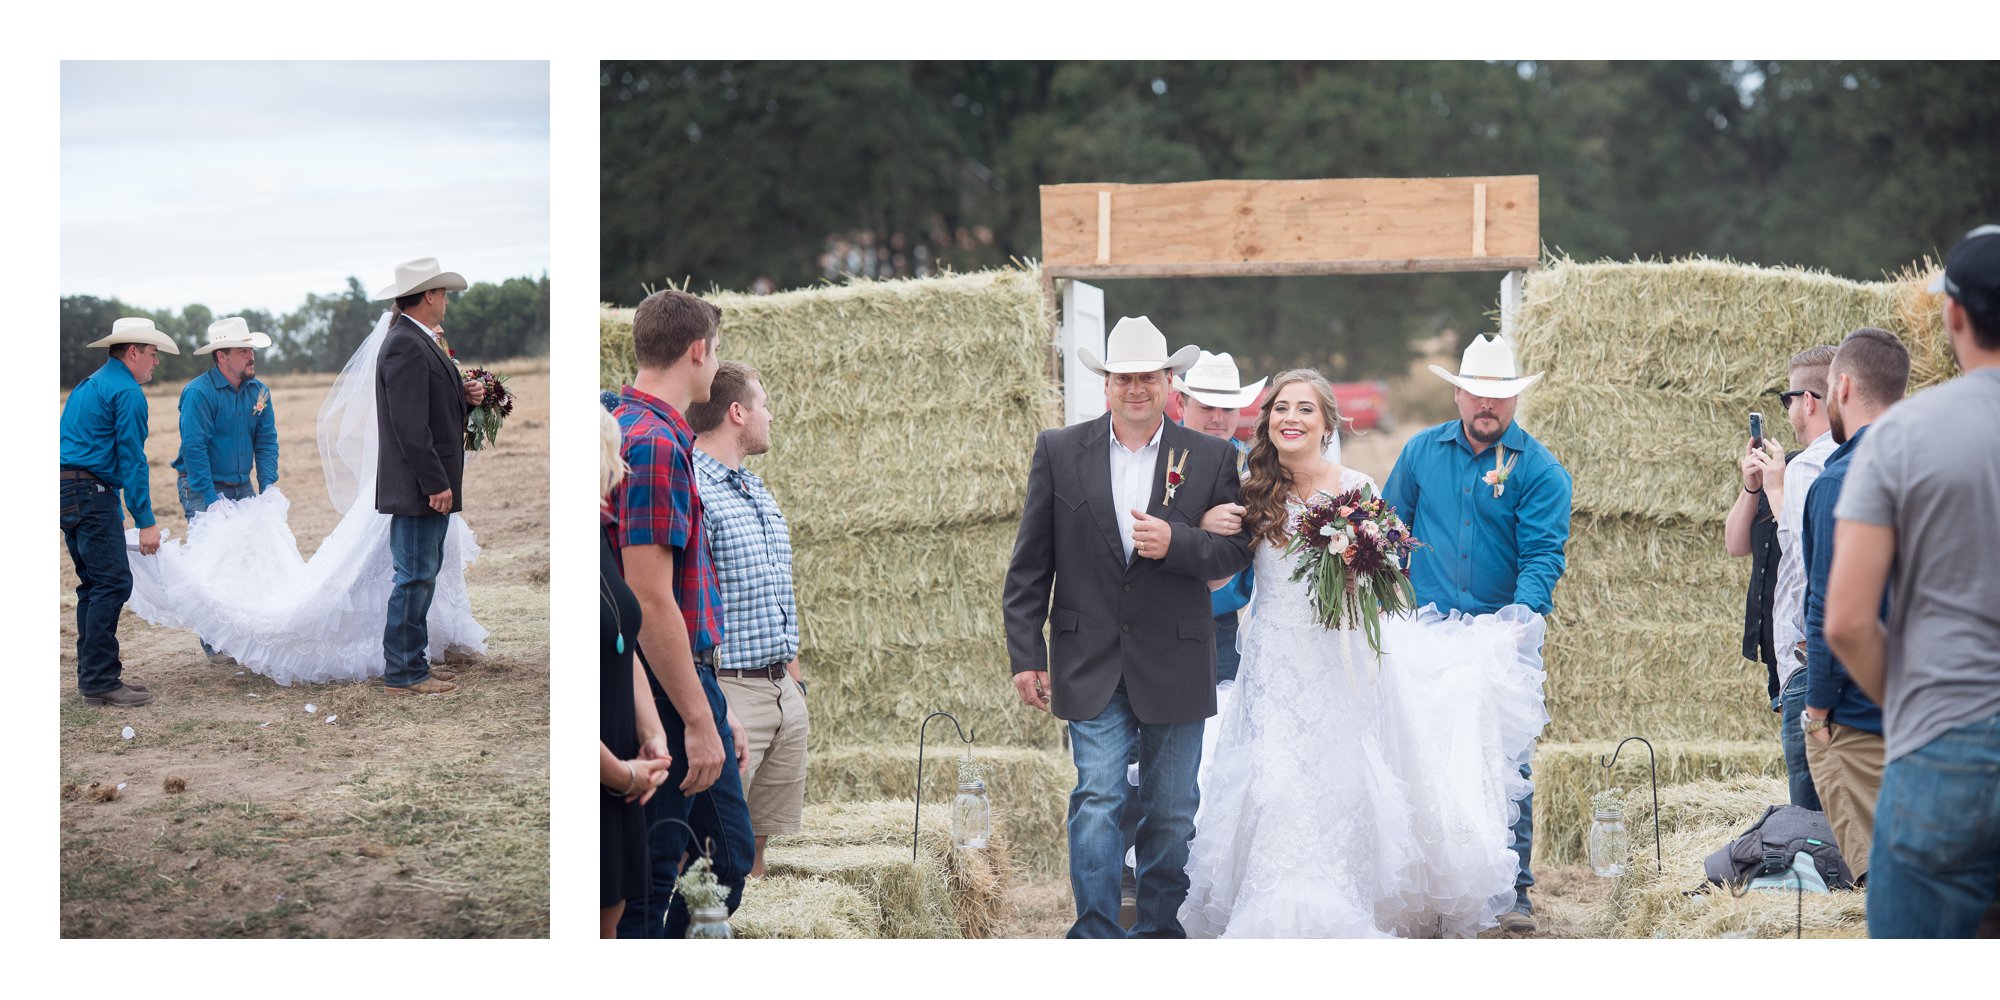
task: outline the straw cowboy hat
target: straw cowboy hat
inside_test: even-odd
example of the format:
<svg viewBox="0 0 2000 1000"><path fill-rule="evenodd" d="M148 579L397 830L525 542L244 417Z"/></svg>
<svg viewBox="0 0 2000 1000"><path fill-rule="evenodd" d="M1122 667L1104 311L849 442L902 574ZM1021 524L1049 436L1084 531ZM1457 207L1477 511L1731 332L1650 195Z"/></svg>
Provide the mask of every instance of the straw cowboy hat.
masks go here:
<svg viewBox="0 0 2000 1000"><path fill-rule="evenodd" d="M1515 397L1541 377L1542 373L1519 377L1512 348L1506 340L1496 335L1490 338L1480 334L1464 351L1459 374L1454 375L1434 364L1429 365L1429 370L1469 393L1480 397L1502 399Z"/></svg>
<svg viewBox="0 0 2000 1000"><path fill-rule="evenodd" d="M1099 375L1118 373L1139 373L1171 369L1177 374L1185 372L1195 363L1199 352L1195 345L1188 345L1171 355L1167 354L1165 337L1147 317L1122 317L1107 337L1105 357L1101 362L1097 355L1084 345L1077 348L1078 359L1090 370Z"/></svg>
<svg viewBox="0 0 2000 1000"><path fill-rule="evenodd" d="M376 293L373 299L377 301L388 300L432 289L443 289L449 291L463 291L469 286L464 278L455 272L442 271L436 258L421 258L397 264L395 282Z"/></svg>
<svg viewBox="0 0 2000 1000"><path fill-rule="evenodd" d="M1198 360L1184 375L1174 377L1173 387L1207 406L1234 409L1241 409L1254 404L1268 380L1268 376L1246 386L1241 383L1239 370L1230 353L1213 354L1201 350Z"/></svg>
<svg viewBox="0 0 2000 1000"><path fill-rule="evenodd" d="M101 348L126 343L149 344L156 346L162 353L179 354L178 347L172 339L158 330L150 317L118 318L113 325L112 333L108 336L87 344L86 348Z"/></svg>
<svg viewBox="0 0 2000 1000"><path fill-rule="evenodd" d="M205 355L220 349L233 348L248 348L259 349L268 348L272 342L268 335L262 332L250 332L246 321L241 317L228 317L211 324L208 329L209 342L195 349L193 354L197 356Z"/></svg>

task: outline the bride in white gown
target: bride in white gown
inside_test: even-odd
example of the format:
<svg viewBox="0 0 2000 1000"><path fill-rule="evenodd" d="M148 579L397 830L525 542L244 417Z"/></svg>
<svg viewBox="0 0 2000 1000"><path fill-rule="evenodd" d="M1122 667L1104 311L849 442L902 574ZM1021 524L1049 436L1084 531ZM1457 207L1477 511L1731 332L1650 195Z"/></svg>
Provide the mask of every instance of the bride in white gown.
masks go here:
<svg viewBox="0 0 2000 1000"><path fill-rule="evenodd" d="M1508 847L1518 802L1532 787L1511 761L1524 758L1547 719L1541 699L1540 616L1444 617L1428 606L1416 617L1384 620L1380 661L1359 632L1320 627L1303 581L1291 581L1296 560L1283 555L1288 522L1304 508L1299 497L1376 485L1367 476L1329 463L1320 452L1334 416L1330 387L1316 371L1298 370L1278 375L1261 415L1246 482L1244 530L1254 533L1255 597L1241 635L1242 664L1227 708L1209 724L1220 728L1189 855L1190 891L1179 918L1191 937L1383 937L1468 936L1493 925L1515 900L1516 855Z"/></svg>
<svg viewBox="0 0 2000 1000"><path fill-rule="evenodd" d="M373 509L378 436L375 414L375 362L393 314L385 312L334 382L318 414L318 441L329 499L342 518L309 560L302 558L288 523L289 501L277 487L244 501L219 500L192 521L185 542L165 541L155 556L140 556L135 540L127 547L135 585L127 606L154 625L189 629L248 668L282 685L366 680L384 675L383 634L393 577L389 548L390 517ZM428 621L430 661L438 662L448 648L484 653L487 633L473 618L464 573L480 550L462 517L452 513Z"/></svg>

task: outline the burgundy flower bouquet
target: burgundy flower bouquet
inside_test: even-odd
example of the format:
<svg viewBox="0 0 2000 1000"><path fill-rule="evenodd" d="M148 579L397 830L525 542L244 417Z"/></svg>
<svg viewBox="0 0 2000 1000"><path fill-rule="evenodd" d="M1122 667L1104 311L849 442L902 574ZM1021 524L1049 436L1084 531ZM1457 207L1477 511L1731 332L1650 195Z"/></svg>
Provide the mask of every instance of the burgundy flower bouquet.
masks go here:
<svg viewBox="0 0 2000 1000"><path fill-rule="evenodd" d="M505 386L506 376L481 368L466 368L463 373L465 381L478 383L485 387L485 395L480 404L469 413L465 435L465 450L470 451L480 450L496 441L499 429L514 407L514 397Z"/></svg>
<svg viewBox="0 0 2000 1000"><path fill-rule="evenodd" d="M1363 630L1374 653L1381 655L1381 615L1390 614L1406 615L1416 610L1415 592L1404 568L1410 554L1419 544L1391 506L1365 486L1335 496L1321 492L1306 501L1304 510L1295 517L1293 535L1285 554L1304 552L1291 579L1308 581L1311 603L1323 627Z"/></svg>

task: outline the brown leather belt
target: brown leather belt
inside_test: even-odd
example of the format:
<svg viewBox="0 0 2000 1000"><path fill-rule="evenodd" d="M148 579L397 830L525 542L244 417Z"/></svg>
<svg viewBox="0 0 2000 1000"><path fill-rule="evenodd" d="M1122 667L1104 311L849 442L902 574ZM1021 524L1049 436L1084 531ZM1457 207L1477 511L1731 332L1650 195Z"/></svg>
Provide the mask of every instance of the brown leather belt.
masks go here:
<svg viewBox="0 0 2000 1000"><path fill-rule="evenodd" d="M58 478L65 481L76 480L88 480L101 482L103 481L89 471L78 469L62 469Z"/></svg>
<svg viewBox="0 0 2000 1000"><path fill-rule="evenodd" d="M750 668L715 668L714 673L719 677L758 677L776 681L787 676L786 662L777 662L764 667Z"/></svg>

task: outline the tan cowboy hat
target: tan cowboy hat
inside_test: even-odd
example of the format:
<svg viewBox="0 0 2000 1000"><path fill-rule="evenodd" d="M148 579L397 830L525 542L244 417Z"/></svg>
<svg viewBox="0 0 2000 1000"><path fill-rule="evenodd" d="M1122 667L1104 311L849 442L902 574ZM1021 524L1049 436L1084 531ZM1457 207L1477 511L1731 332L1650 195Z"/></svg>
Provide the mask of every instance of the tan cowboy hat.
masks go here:
<svg viewBox="0 0 2000 1000"><path fill-rule="evenodd" d="M1147 317L1122 317L1108 336L1105 357L1102 361L1086 346L1077 347L1077 358L1091 371L1100 375L1149 372L1170 369L1177 374L1185 372L1194 365L1199 352L1195 345L1187 345L1171 355L1167 354L1165 337Z"/></svg>
<svg viewBox="0 0 2000 1000"><path fill-rule="evenodd" d="M375 301L389 300L432 289L443 289L449 291L463 291L469 286L462 276L454 272L442 271L436 258L421 258L400 263L395 267L396 278L394 283L377 292L374 297Z"/></svg>
<svg viewBox="0 0 2000 1000"><path fill-rule="evenodd" d="M1241 409L1254 403L1268 381L1268 377L1246 386L1241 383L1239 370L1230 353L1213 354L1201 350L1198 360L1184 375L1174 377L1173 388L1208 406L1235 409Z"/></svg>
<svg viewBox="0 0 2000 1000"><path fill-rule="evenodd" d="M112 333L108 336L87 344L86 348L101 348L126 343L149 344L156 346L163 353L180 354L176 344L172 339L157 329L152 319L141 317L117 319L113 325Z"/></svg>
<svg viewBox="0 0 2000 1000"><path fill-rule="evenodd" d="M205 355L220 349L231 348L245 348L260 349L267 348L273 343L266 333L249 331L246 320L241 317L228 317L210 324L208 331L209 342L195 349L193 354L197 356Z"/></svg>
<svg viewBox="0 0 2000 1000"><path fill-rule="evenodd" d="M1519 377L1511 344L1501 337L1480 335L1464 350L1459 374L1453 375L1434 363L1428 366L1429 370L1469 393L1483 398L1504 399L1515 397L1541 377L1542 373Z"/></svg>

